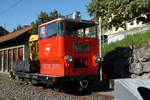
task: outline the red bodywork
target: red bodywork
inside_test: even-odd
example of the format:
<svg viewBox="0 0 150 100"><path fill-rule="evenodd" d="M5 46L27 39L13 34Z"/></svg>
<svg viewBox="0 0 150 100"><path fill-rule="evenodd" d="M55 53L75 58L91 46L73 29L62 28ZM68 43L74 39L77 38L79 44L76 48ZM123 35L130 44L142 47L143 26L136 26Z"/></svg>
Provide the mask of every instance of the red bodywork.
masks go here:
<svg viewBox="0 0 150 100"><path fill-rule="evenodd" d="M64 22L68 20L63 19L61 20L59 19L39 26L39 31L40 31L40 28L44 26L48 26L46 25L49 24L53 22L57 22L57 36L52 38L47 38L43 40L40 40L41 39L39 37L39 46L38 50L39 50L38 54L41 67L41 74L55 75L58 76L71 76L90 75L97 75L98 67L96 63L94 58L95 56L99 56L99 42L98 38L81 38L69 37L65 35L63 36L59 36L58 29L58 22L62 21ZM89 50L88 52L75 52L75 50L74 49L76 44L83 44L88 45L90 49ZM72 62L68 64L66 61L66 57L68 56L72 56ZM40 32L39 32L39 36L40 37L40 33ZM64 28L64 32L65 34L65 30ZM78 47L77 45L76 47Z"/></svg>

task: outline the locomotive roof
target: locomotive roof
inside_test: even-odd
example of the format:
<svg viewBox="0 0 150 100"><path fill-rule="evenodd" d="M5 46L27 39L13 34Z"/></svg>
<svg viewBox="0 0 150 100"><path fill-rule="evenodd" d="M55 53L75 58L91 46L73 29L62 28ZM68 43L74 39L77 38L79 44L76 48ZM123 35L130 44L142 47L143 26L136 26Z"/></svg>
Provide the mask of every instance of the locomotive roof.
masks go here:
<svg viewBox="0 0 150 100"><path fill-rule="evenodd" d="M84 20L78 20L65 18L57 18L57 19L44 23L40 25L38 26L40 26L51 23L57 21L61 21L61 20L75 22L85 23L92 24L96 24L98 23L94 21Z"/></svg>

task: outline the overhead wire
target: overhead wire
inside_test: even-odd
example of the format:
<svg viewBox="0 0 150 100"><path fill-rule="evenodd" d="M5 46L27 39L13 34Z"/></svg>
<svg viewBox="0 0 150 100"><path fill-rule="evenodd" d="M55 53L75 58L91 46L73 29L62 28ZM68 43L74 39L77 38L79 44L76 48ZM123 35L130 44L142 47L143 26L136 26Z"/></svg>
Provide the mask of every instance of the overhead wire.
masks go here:
<svg viewBox="0 0 150 100"><path fill-rule="evenodd" d="M0 13L0 17L1 16L5 14L11 10L11 9L15 7L23 1L24 0L19 0L13 4L5 10L4 11Z"/></svg>

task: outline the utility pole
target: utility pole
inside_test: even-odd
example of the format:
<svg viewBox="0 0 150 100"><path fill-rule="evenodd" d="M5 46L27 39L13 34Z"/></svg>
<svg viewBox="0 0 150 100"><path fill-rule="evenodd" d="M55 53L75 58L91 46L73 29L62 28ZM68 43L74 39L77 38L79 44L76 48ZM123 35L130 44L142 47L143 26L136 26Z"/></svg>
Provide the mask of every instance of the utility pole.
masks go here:
<svg viewBox="0 0 150 100"><path fill-rule="evenodd" d="M103 79L103 75L102 72L103 74L102 69L102 39L101 35L102 37L102 33L101 20L101 15L99 18L99 51L101 62L99 68L99 77L101 82Z"/></svg>
<svg viewBox="0 0 150 100"><path fill-rule="evenodd" d="M101 17L99 17L99 43L100 45L99 50L100 58L102 58L102 37L101 39L102 34L101 23Z"/></svg>

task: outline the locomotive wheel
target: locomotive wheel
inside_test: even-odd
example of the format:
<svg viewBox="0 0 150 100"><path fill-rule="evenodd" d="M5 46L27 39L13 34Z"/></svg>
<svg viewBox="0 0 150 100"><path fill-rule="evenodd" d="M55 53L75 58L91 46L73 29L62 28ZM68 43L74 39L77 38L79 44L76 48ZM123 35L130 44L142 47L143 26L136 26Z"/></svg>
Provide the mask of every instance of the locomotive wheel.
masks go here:
<svg viewBox="0 0 150 100"><path fill-rule="evenodd" d="M37 85L38 84L37 80L32 79L31 82L32 85Z"/></svg>
<svg viewBox="0 0 150 100"><path fill-rule="evenodd" d="M27 85L31 84L31 83L30 79L24 79L25 85Z"/></svg>
<svg viewBox="0 0 150 100"><path fill-rule="evenodd" d="M64 84L58 83L53 86L53 90L59 92L65 92L65 88Z"/></svg>
<svg viewBox="0 0 150 100"><path fill-rule="evenodd" d="M24 81L26 80L22 77L17 77L20 79L18 80Z"/></svg>

